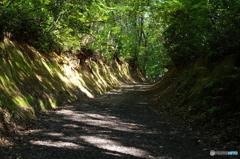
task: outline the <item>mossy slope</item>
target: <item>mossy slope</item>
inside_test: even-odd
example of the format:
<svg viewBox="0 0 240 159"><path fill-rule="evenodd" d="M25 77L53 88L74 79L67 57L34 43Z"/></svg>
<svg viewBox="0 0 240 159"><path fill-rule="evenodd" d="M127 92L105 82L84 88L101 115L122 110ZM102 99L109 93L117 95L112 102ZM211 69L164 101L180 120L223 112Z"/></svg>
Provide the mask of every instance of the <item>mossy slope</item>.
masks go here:
<svg viewBox="0 0 240 159"><path fill-rule="evenodd" d="M239 141L240 137L239 131L240 113L239 100L240 102L240 87L239 83L240 79L240 70L238 62L238 58L235 54L217 59L210 59L206 57L202 57L190 63L183 66L176 66L171 68L161 81L155 84L153 88L153 93L154 95L153 100L155 104L155 109L162 112L163 111L168 113L175 117L186 121L191 125L205 130L206 133L211 134L219 141Z"/></svg>
<svg viewBox="0 0 240 159"><path fill-rule="evenodd" d="M108 90L124 82L135 82L137 76L140 81L145 79L139 74L136 76L132 76L133 72L131 72L127 63L119 64L115 62L113 66L108 66L101 61L95 62L91 61L84 70L75 62L63 55L60 56L55 53L42 54L32 47L23 42L16 42L5 39L0 44L0 129L7 128L12 121L18 121L22 119L35 117L38 112L50 109L73 100L91 98Z"/></svg>

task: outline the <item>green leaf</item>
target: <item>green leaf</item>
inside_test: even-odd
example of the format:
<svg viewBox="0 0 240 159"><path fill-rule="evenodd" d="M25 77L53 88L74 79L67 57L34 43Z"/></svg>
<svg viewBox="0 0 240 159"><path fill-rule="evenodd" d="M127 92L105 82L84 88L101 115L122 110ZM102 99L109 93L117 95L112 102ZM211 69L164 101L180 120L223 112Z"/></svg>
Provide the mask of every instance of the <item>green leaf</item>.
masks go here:
<svg viewBox="0 0 240 159"><path fill-rule="evenodd" d="M211 109L208 109L208 112L211 113L221 110L223 108L218 107L214 106L216 107L212 107Z"/></svg>

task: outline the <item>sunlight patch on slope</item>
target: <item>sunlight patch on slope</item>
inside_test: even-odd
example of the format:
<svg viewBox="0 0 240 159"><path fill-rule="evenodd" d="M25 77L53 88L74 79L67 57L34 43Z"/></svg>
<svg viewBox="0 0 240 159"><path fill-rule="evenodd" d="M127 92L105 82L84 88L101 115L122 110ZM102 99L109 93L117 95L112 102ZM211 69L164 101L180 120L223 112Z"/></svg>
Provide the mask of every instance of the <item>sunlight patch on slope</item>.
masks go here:
<svg viewBox="0 0 240 159"><path fill-rule="evenodd" d="M106 65L101 59L97 59L99 62L90 62L85 66L89 65L86 70L82 69L80 65L67 55L61 54L57 54L53 52L46 54L42 54L33 47L23 42L11 41L5 37L3 42L0 42L0 52L2 61L0 64L0 103L2 107L11 110L12 114L16 112L16 117L21 113L21 118L27 118L29 117L28 113L35 115L35 112L42 110L44 111L50 109L67 102L77 99L86 99L87 97L92 98L99 94L111 89L121 83L120 80L129 82L128 75L124 76L120 71L124 65L118 65L118 68ZM97 125L96 121L89 121L89 124ZM107 123L104 121L101 122L106 124L111 126L111 123ZM24 110L24 114L20 111L18 110Z"/></svg>
<svg viewBox="0 0 240 159"><path fill-rule="evenodd" d="M77 87L90 98L94 98L94 97L87 89L80 85Z"/></svg>
<svg viewBox="0 0 240 159"><path fill-rule="evenodd" d="M72 70L72 66L70 65L71 66L64 65L63 69L65 73L65 76L61 75L63 74L58 74L58 75L64 82L69 84L70 85L74 85L90 98L94 98L93 94L84 87L82 83L84 83L84 82L81 77L81 74L77 73L76 72ZM72 80L69 80L70 79Z"/></svg>

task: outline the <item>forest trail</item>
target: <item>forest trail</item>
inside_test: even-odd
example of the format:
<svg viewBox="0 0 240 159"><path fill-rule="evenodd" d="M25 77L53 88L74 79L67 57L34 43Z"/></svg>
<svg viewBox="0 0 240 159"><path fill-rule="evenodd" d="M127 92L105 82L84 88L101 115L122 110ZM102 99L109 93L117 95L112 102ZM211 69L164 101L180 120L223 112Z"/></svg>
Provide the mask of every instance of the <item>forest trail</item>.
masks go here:
<svg viewBox="0 0 240 159"><path fill-rule="evenodd" d="M127 84L123 85L95 98L85 101L68 104L56 110L41 114L39 119L31 121L24 127L20 128L15 132L11 147L1 147L0 158L9 159L92 159L112 159L117 158L125 159L129 158L164 159L203 159L212 158L208 151L202 151L201 147L197 144L197 140L194 136L191 131L185 130L172 125L163 119L167 117L157 115L150 109L151 105L149 101L148 90L150 87L150 83L136 83L134 84Z"/></svg>

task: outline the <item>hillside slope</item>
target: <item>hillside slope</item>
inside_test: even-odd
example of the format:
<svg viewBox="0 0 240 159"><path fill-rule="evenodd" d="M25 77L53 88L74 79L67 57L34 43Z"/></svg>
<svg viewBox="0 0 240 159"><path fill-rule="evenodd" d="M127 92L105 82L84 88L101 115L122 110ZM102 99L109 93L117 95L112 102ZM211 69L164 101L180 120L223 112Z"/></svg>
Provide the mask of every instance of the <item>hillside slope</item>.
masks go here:
<svg viewBox="0 0 240 159"><path fill-rule="evenodd" d="M218 143L222 142L235 145L239 144L240 138L239 132L240 112L239 104L240 98L240 88L239 84L240 76L238 60L237 56L231 55L216 59L209 59L205 57L202 57L193 62L187 63L183 66L178 66L172 67L164 77L157 83L153 87L153 100L155 104L155 109L159 112L165 112L169 114L173 117L183 120L193 127L196 127L207 134Z"/></svg>
<svg viewBox="0 0 240 159"><path fill-rule="evenodd" d="M133 72L127 63L119 64L115 61L112 65L107 65L99 59L95 62L89 60L86 68L81 68L76 61L64 55L58 55L54 52L46 54L43 54L39 52L34 48L23 42L15 42L5 38L3 42L0 43L0 118L0 130L9 130L14 121L18 121L22 119L31 118L35 117L37 113L60 106L60 105L76 99L81 100L91 98L108 90L124 82L133 82L137 80L145 80L140 74L139 72Z"/></svg>

